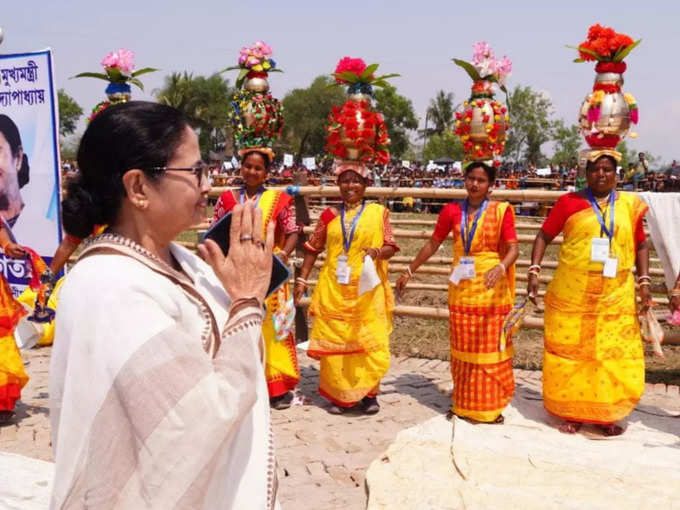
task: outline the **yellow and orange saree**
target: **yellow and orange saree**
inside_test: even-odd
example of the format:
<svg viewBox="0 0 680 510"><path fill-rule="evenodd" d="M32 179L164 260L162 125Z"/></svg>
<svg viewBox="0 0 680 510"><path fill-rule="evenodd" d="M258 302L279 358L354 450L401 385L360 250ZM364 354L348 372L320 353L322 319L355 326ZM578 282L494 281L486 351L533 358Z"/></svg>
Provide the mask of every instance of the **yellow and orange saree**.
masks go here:
<svg viewBox="0 0 680 510"><path fill-rule="evenodd" d="M577 194L565 195L556 205L551 215L570 213L563 223L564 240L560 250L558 267L545 295L545 344L543 370L543 394L545 407L550 413L571 421L605 424L613 423L627 416L639 401L644 389L644 361L639 324L637 318L634 277L631 270L635 262L635 243L647 206L636 196L623 192L618 194L615 204L615 226L612 247L613 253L618 259L618 269L616 278L603 278L601 262L590 262L591 239L601 235L600 224L588 202ZM549 218L543 228L550 236L555 234L554 224L561 224Z"/></svg>
<svg viewBox="0 0 680 510"><path fill-rule="evenodd" d="M475 278L462 280L456 285L449 281L450 338L451 372L454 386L452 400L452 412L458 416L485 422L491 422L497 419L510 401L514 393L514 378L512 368L513 345L511 338L507 338L505 347L501 349L501 332L504 319L514 305L515 289L514 265L508 268L503 278L492 289L487 289L484 282L485 273L500 263L505 254L508 244L516 241L514 230L514 211L511 204L491 201L480 218L478 227L471 244L469 256L474 257ZM442 211L435 235L439 232L445 236L453 229L453 267L457 265L464 251L459 229L461 212L458 204L451 204ZM448 221L442 217L447 214L451 217ZM448 224L445 229L440 228L443 223Z"/></svg>
<svg viewBox="0 0 680 510"><path fill-rule="evenodd" d="M262 326L265 349L265 373L270 397L276 397L293 390L299 381L300 375L297 359L294 332L294 317L295 311L289 282L287 282L266 299L267 314ZM263 211L263 230L270 221L276 221L282 210L290 204L291 197L280 190L268 189L263 191L256 205ZM230 211L237 202L232 191L226 191L220 198L215 208L214 222ZM283 248L285 241L285 232L277 224L275 244L275 253Z"/></svg>
<svg viewBox="0 0 680 510"><path fill-rule="evenodd" d="M380 381L390 367L389 336L392 330L392 312L394 308L394 296L388 280L388 260L376 260L375 265L382 284L360 296L357 291L366 247L381 248L385 243L385 208L375 203L366 205L357 225L355 235L348 254L348 264L351 269L350 284L338 284L336 277L337 259L343 252L343 239L340 215L324 214L319 221L329 220L326 226L326 258L311 300L309 314L315 317L310 335L309 356L320 360L320 372L319 393L339 407L352 407L365 397L374 397L378 393ZM346 221L351 222L360 209L356 208L346 213Z"/></svg>

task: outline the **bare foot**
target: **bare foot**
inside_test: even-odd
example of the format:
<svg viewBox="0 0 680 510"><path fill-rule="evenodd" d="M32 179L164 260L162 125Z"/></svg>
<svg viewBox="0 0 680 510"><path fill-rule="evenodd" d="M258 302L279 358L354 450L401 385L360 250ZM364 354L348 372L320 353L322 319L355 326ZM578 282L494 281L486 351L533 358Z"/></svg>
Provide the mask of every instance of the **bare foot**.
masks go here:
<svg viewBox="0 0 680 510"><path fill-rule="evenodd" d="M567 421L559 426L559 431L566 434L574 434L580 430L582 423L573 421Z"/></svg>
<svg viewBox="0 0 680 510"><path fill-rule="evenodd" d="M623 427L615 424L609 424L605 425L597 425L602 431L604 435L609 437L621 435L624 431Z"/></svg>

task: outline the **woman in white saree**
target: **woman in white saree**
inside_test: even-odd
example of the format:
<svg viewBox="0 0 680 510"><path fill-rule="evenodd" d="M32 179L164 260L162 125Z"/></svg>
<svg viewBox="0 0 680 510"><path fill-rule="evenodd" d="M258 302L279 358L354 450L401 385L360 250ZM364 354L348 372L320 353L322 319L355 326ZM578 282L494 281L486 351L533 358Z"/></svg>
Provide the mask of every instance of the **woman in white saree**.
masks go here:
<svg viewBox="0 0 680 510"><path fill-rule="evenodd" d="M169 509L174 508L208 509L275 508L277 487L261 341L262 306L271 271L273 228L260 240L262 213L251 206L237 206L233 213L230 249L227 258L212 240L199 247L203 260L171 241L188 226L205 221L209 186L195 134L178 110L154 103L130 102L108 108L93 119L82 138L78 155L80 175L70 183L63 207L64 226L69 234L86 237L96 225L110 225L104 233L88 241L62 288L50 374L50 412L56 468L51 508Z"/></svg>

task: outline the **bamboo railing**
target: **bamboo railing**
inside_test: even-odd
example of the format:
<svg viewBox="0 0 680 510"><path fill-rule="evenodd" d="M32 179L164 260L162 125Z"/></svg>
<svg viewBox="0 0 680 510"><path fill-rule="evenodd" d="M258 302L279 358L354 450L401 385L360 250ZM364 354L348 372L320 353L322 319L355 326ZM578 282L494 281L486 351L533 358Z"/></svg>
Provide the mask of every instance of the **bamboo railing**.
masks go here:
<svg viewBox="0 0 680 510"><path fill-rule="evenodd" d="M392 198L399 199L406 196L442 200L465 199L466 191L461 189L425 188L387 188L367 187L364 195L368 198ZM493 189L493 199L508 201L512 203L527 202L537 202L545 206L551 204L566 192L533 189L523 190L515 190ZM427 227L423 229L399 228L392 229L396 239L429 239L436 221L430 220L420 220L391 218L392 225L398 227ZM394 315L417 318L448 319L449 313L447 308L397 305ZM449 275L451 270L452 257L435 256L418 269L417 275ZM540 223L530 223L529 220L540 220L544 218L517 216L516 229L527 233L518 233L519 244L532 244L536 233L540 227ZM298 194L307 199L332 198L341 196L336 186L300 186ZM407 284L407 289L425 291L444 292L448 291L448 284L444 281L440 283L419 282L417 278ZM413 257L396 255L390 260L389 274L405 272L408 263L413 262ZM528 259L519 259L516 263L516 281L525 282L529 279L525 269L531 264ZM661 283L663 272L660 268L651 267L650 276L659 277L651 289L656 293L666 293L665 285ZM542 317L528 316L523 323L524 327L535 328L543 328L543 321ZM542 265L549 272L557 267L557 261L545 260ZM229 188L217 187L210 190L210 197L216 197ZM209 227L209 220L190 229L201 232ZM542 274L539 279L543 286L551 281L551 274ZM526 296L526 289L519 285L515 295ZM303 234L309 234L314 231L312 226L307 226L303 228ZM180 242L184 247L195 248L196 243L188 242ZM316 269L323 265L323 253L315 264ZM562 235L553 239L553 244L562 244ZM654 299L661 304L669 302L666 298L658 297ZM659 264L659 258L651 258L650 263ZM310 299L304 299L300 306L307 306ZM545 295L545 290L540 290L539 296ZM311 219L315 221L319 215L314 215ZM313 285L317 282L313 280L309 283Z"/></svg>

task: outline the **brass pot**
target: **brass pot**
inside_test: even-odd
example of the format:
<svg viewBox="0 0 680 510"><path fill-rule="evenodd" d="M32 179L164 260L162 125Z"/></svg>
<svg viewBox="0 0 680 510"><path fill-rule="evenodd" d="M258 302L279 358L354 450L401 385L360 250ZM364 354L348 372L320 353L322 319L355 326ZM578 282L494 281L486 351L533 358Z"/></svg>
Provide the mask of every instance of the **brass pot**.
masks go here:
<svg viewBox="0 0 680 510"><path fill-rule="evenodd" d="M590 101L592 93L587 96L581 106L579 114L579 124L584 134L588 134L595 131L601 134L612 135L617 135L623 138L627 133L630 127L630 114L629 109L622 92L605 93L600 108L600 117L596 122L592 123L588 120L588 112L590 108ZM595 82L600 84L623 86L623 76L619 73L600 73L596 75Z"/></svg>
<svg viewBox="0 0 680 510"><path fill-rule="evenodd" d="M121 103L130 101L131 97L131 93L123 92L118 92L114 93L107 94L108 100L113 104Z"/></svg>
<svg viewBox="0 0 680 510"><path fill-rule="evenodd" d="M470 124L470 140L476 143L489 141L486 129L486 125L494 122L494 112L489 100L485 100L484 105L480 107L476 105L472 107L473 114ZM505 123L502 121L498 121L501 126L498 132L498 140L502 140L505 135ZM490 120L485 123L483 120L484 116L488 116Z"/></svg>
<svg viewBox="0 0 680 510"><path fill-rule="evenodd" d="M370 94L360 93L353 93L348 95L348 99L355 102L366 102L368 107L372 106L371 105L372 98Z"/></svg>
<svg viewBox="0 0 680 510"><path fill-rule="evenodd" d="M244 84L244 89L250 91L255 92L266 93L269 89L269 84L266 78L260 77L250 77L252 78L247 78Z"/></svg>
<svg viewBox="0 0 680 510"><path fill-rule="evenodd" d="M354 139L347 136L347 129L343 126L340 132L340 143L345 147L346 153L346 159L351 160L359 160L361 155L361 148L356 144ZM356 111L357 130L361 131L365 129L365 124L363 112L361 109ZM367 141L368 145L375 146L376 134L375 126L372 130L372 136Z"/></svg>

